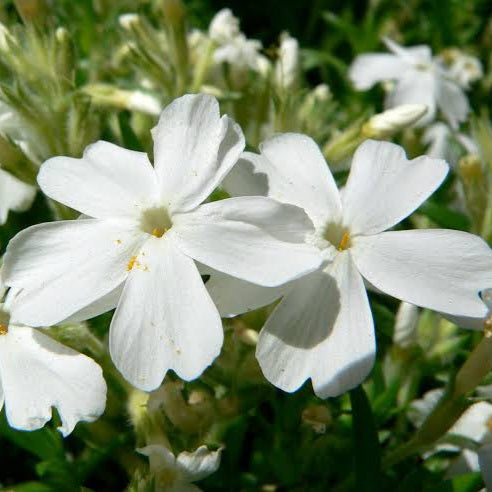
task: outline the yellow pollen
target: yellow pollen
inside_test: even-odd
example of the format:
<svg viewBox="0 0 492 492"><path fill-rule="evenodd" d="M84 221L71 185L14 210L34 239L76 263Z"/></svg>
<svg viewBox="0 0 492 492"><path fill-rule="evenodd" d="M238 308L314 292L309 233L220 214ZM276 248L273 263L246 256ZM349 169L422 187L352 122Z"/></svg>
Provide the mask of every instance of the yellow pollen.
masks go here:
<svg viewBox="0 0 492 492"><path fill-rule="evenodd" d="M8 326L4 324L0 324L0 335L6 335L8 332Z"/></svg>
<svg viewBox="0 0 492 492"><path fill-rule="evenodd" d="M163 228L165 229L157 228L157 227L152 230L152 235L153 235L158 238L161 238L165 233L167 229Z"/></svg>
<svg viewBox="0 0 492 492"><path fill-rule="evenodd" d="M136 257L135 255L131 257L127 265L127 270L130 271L135 267L133 266L138 266L137 255Z"/></svg>
<svg viewBox="0 0 492 492"><path fill-rule="evenodd" d="M485 321L484 326L484 335L486 338L490 338L492 335L492 315Z"/></svg>
<svg viewBox="0 0 492 492"><path fill-rule="evenodd" d="M349 233L348 232L344 232L343 236L337 249L339 250L337 251L343 251L347 249L349 245L350 237Z"/></svg>

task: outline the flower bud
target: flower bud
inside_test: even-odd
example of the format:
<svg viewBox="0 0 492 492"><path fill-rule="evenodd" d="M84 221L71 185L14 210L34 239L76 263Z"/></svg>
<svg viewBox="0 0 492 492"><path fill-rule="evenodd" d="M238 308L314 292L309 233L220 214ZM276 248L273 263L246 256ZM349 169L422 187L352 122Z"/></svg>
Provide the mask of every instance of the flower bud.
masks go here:
<svg viewBox="0 0 492 492"><path fill-rule="evenodd" d="M230 9L226 8L219 11L212 20L209 27L209 37L218 44L224 44L230 41L235 37L240 34L239 25L239 19L235 17Z"/></svg>
<svg viewBox="0 0 492 492"><path fill-rule="evenodd" d="M419 120L427 111L427 106L420 104L404 104L375 115L362 127L362 132L366 138L386 138L410 126Z"/></svg>
<svg viewBox="0 0 492 492"><path fill-rule="evenodd" d="M394 330L393 340L396 345L402 348L408 348L416 344L417 337L417 329L419 318L419 310L417 306L405 302L401 302L396 315Z"/></svg>
<svg viewBox="0 0 492 492"><path fill-rule="evenodd" d="M299 48L298 41L287 33L283 33L281 37L280 45L278 53L278 59L275 68L275 81L278 87L285 90L291 89L296 87L299 81L300 69Z"/></svg>

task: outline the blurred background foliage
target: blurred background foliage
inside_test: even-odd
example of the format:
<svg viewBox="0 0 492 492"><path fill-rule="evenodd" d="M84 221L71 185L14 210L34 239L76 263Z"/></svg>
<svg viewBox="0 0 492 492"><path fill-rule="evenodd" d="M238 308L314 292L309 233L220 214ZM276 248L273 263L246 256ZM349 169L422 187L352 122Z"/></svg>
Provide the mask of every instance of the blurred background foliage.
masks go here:
<svg viewBox="0 0 492 492"><path fill-rule="evenodd" d="M370 298L377 328L378 361L363 392L324 401L314 397L309 383L293 395L280 392L265 382L255 360L251 331L258 331L270 310L265 309L224 322L227 337L221 356L199 381L183 384L170 375L164 384L167 397L159 409L160 423L177 449L191 449L204 442L213 447L224 446L221 468L198 485L205 490L322 491L359 490L473 492L484 486L480 475L474 472L449 479L445 474L450 455L445 453L424 463L416 455L395 466L380 470L380 445L389 450L408 440L414 429L406 414L409 403L435 387L444 386L481 336L461 329L427 311L419 319L420 343L404 349L393 344L397 301L374 293ZM386 35L406 45L429 44L435 53L450 47L459 47L481 59L485 75L469 94L471 104L477 114L492 106L492 3L488 0L331 1L325 0L263 0L259 2L204 0L186 1L186 26L206 31L215 13L226 6L241 20L241 29L248 37L263 41L263 53L274 61L280 33L287 31L300 41L304 91L326 82L333 94L324 118L328 121L315 136L320 144L358 119L382 110L383 91L379 86L365 93L355 92L347 77L348 66L358 53L382 50L381 36ZM128 108L110 109L94 102L83 90L90 84L108 83L126 89L139 89L138 68L120 61L120 47L130 34L120 26L119 15L138 12L158 32L165 22L161 0L20 0L0 2L0 21L24 38L25 65L17 71L2 58L0 65L0 82L7 100L24 102L27 120L33 114L32 126L40 139L54 144L41 152L40 161L57 153L79 156L86 144L100 137L131 148L150 151L150 131L156 116L133 114ZM103 366L110 390L106 415L94 424L79 424L73 434L64 441L56 431L56 420L41 431L25 433L8 428L2 413L0 424L0 483L3 490L29 492L88 490L103 491L124 490L131 481L130 490L142 490L141 479L147 469L145 459L134 451L150 423L139 423L131 407L135 394L113 369L111 363L85 340L70 338L60 330L52 335L96 358ZM440 191L403 225L410 227L440 226L470 231L474 219L466 209L454 207L457 173L452 174ZM55 209L38 194L33 207L23 214L12 213L0 232L2 254L10 238L23 227L57 217L71 217L71 211ZM60 25L69 33L68 56L72 61L65 67L62 59L43 59L29 43L30 29L51 44ZM87 322L88 337L104 340L112 313ZM413 135L399 135L410 154L424 152ZM289 111L297 111L295 98L280 129L292 131ZM491 133L487 116L481 121L486 140ZM66 86L58 86L60 71L67 67ZM37 111L45 100L51 101L41 117ZM343 183L346 171L337 172L338 181ZM223 109L234 103L224 97ZM23 76L31 67L32 80ZM365 425L354 425L354 416ZM73 120L74 114L87 120ZM170 99L161 95L162 104Z"/></svg>

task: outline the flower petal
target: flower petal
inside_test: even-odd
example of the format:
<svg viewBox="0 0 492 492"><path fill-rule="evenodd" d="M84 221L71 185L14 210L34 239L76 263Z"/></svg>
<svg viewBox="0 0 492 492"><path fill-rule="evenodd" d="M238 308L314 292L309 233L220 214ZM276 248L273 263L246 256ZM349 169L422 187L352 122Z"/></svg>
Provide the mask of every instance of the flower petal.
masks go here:
<svg viewBox="0 0 492 492"><path fill-rule="evenodd" d="M205 284L209 293L221 316L222 317L231 317L257 309L270 304L283 295L288 286L272 287L263 287L214 270L211 274L210 278Z"/></svg>
<svg viewBox="0 0 492 492"><path fill-rule="evenodd" d="M9 210L11 210L19 212L27 210L31 205L35 197L36 189L20 180L2 169L0 169L0 225L6 222Z"/></svg>
<svg viewBox="0 0 492 492"><path fill-rule="evenodd" d="M165 108L154 131L154 142L155 167L164 199L168 201L171 211L184 211L193 209L208 197L218 185L236 162L244 148L245 142L241 128L232 120L226 116L220 118L218 102L214 97L204 94L194 95L188 94L177 99Z"/></svg>
<svg viewBox="0 0 492 492"><path fill-rule="evenodd" d="M250 152L243 152L241 157L224 179L220 185L231 197L246 196L267 196L269 191L269 182L268 171L273 172L272 165L266 158L261 155Z"/></svg>
<svg viewBox="0 0 492 492"><path fill-rule="evenodd" d="M174 224L171 232L185 254L210 267L241 279L261 285L274 287L293 279L317 268L321 262L321 256L318 249L304 243L306 236L312 229L312 224L304 211L297 207L280 203L265 197L238 197L204 204L192 212L173 216Z"/></svg>
<svg viewBox="0 0 492 492"><path fill-rule="evenodd" d="M369 89L379 82L387 80L399 79L407 68L408 66L402 58L393 54L381 53L368 53L357 56L351 65L349 72L349 77L357 90L365 90Z"/></svg>
<svg viewBox="0 0 492 492"><path fill-rule="evenodd" d="M268 160L269 166L264 169L268 177L269 196L281 202L296 205L304 209L316 226L325 226L326 220L337 221L341 213L341 203L339 194L336 184L325 160L317 144L311 138L301 134L288 133L275 136L267 140L260 145L261 154Z"/></svg>
<svg viewBox="0 0 492 492"><path fill-rule="evenodd" d="M6 414L10 425L15 428L23 430L34 430L43 426L51 417L51 407L55 407L59 413L62 423L59 429L64 436L69 435L78 421L93 421L103 413L106 401L106 385L103 378L101 368L90 358L62 345L39 331L31 328L11 325L7 334L0 337L0 370L5 399Z"/></svg>
<svg viewBox="0 0 492 492"><path fill-rule="evenodd" d="M445 161L424 156L408 161L402 147L391 143L367 140L355 152L349 177L343 193L343 204L344 224L350 227L351 234L375 234L395 225L414 211L437 189L444 179L449 168Z"/></svg>
<svg viewBox="0 0 492 492"><path fill-rule="evenodd" d="M427 113L419 119L415 126L420 127L425 126L429 123L434 120L436 111L436 102L435 98L436 86L436 79L431 71L425 71L412 68L408 68L403 74L395 86L388 95L385 101L385 106L387 109L399 106L405 104L422 104L428 107Z"/></svg>
<svg viewBox="0 0 492 492"><path fill-rule="evenodd" d="M6 285L22 289L10 306L13 321L32 326L46 326L58 323L107 294L123 282L128 274L127 267L128 263L141 244L149 236L136 230L128 230L127 224L96 219L88 219L40 224L26 229L14 237L10 242L5 255L2 274Z"/></svg>
<svg viewBox="0 0 492 492"><path fill-rule="evenodd" d="M99 218L122 217L135 217L142 208L154 203L157 198L157 181L152 167L145 153L125 149L106 141L99 141L86 148L81 159L60 156L49 159L41 167L38 176L38 182L43 192L51 198L91 217Z"/></svg>
<svg viewBox="0 0 492 492"><path fill-rule="evenodd" d="M324 272L317 272L298 281L273 312L260 333L256 354L263 373L267 379L282 390L290 392L297 390L306 380L311 377L315 393L322 398L337 396L361 383L366 377L373 366L375 354L375 339L372 316L362 279L352 262L348 251L339 254Z"/></svg>
<svg viewBox="0 0 492 492"><path fill-rule="evenodd" d="M436 89L437 104L440 110L448 121L452 128L457 129L460 123L466 120L470 111L468 100L463 90L454 82L443 77L440 77Z"/></svg>
<svg viewBox="0 0 492 492"><path fill-rule="evenodd" d="M185 479L189 481L199 481L217 471L220 465L221 453L221 449L214 451L210 451L206 446L202 445L192 452L185 451L180 453L177 458L177 465L181 470Z"/></svg>
<svg viewBox="0 0 492 492"><path fill-rule="evenodd" d="M488 309L479 296L479 292L492 285L492 253L487 244L477 236L459 231L433 229L435 230L419 230L386 232L373 236L362 236L354 238L351 250L356 264L361 274L382 291L397 298L413 304L453 315L473 317L484 317Z"/></svg>
<svg viewBox="0 0 492 492"><path fill-rule="evenodd" d="M115 365L127 380L136 387L145 391L154 390L160 385L167 371L171 368L183 379L188 381L199 377L220 353L223 340L223 332L220 317L204 285L194 262L177 249L170 238L152 238L144 245L126 283L110 327L110 352Z"/></svg>

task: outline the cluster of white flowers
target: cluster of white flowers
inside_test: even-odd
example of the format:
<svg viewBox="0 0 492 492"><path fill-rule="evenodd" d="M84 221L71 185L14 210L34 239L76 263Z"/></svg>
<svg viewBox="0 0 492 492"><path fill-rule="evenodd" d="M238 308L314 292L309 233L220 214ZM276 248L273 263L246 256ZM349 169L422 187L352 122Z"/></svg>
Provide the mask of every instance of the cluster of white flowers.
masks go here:
<svg viewBox="0 0 492 492"><path fill-rule="evenodd" d="M347 184L340 192L315 141L302 134L280 134L262 143L259 154L243 152L245 144L241 128L227 116L220 116L218 102L210 95L185 95L166 107L154 131L154 165L145 154L100 141L88 147L81 159L55 157L42 164L37 181L46 196L80 212L80 219L39 224L22 231L10 241L3 261L2 278L8 288L2 325L0 365L3 393L10 423L25 430L40 427L49 417L49 406L58 407L66 434L78 420L92 420L104 410L105 386L98 366L88 358L62 347L34 328L83 320L116 308L110 328L110 354L117 368L132 385L147 392L158 388L170 368L185 380L197 379L219 354L224 339L220 316L235 316L283 297L261 331L256 352L265 377L284 391L294 391L310 378L319 397L337 396L362 382L373 366L376 347L372 316L364 284L410 303L452 315L478 319L488 314L478 292L492 286L492 252L482 239L467 233L448 230L387 231L417 209L443 181L449 169L445 161L425 156L408 161L402 148L394 144L368 140L356 150ZM220 184L234 197L203 203ZM36 388L28 375L37 372ZM211 275L205 284L200 274Z"/></svg>

